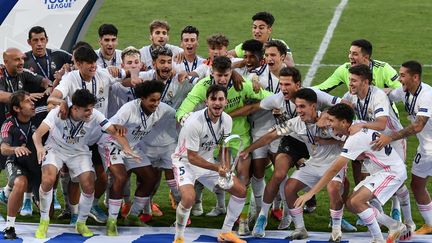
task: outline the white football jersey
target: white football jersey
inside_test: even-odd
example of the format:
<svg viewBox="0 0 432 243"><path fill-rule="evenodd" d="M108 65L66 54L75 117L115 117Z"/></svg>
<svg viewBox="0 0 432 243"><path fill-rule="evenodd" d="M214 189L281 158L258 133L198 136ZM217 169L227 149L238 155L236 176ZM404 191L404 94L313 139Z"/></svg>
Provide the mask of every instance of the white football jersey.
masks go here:
<svg viewBox="0 0 432 243"><path fill-rule="evenodd" d="M120 68L121 66L122 60L121 55L122 51L117 49L115 50L115 54L113 58L110 60L105 59L102 54L101 51L100 47L97 51L96 49L95 51L98 56L96 63L99 68L106 68L110 66L115 66Z"/></svg>
<svg viewBox="0 0 432 243"><path fill-rule="evenodd" d="M110 88L109 98L108 103L108 118L112 117L120 108L122 106L126 103L137 98L134 89L131 87L127 87L123 86L120 82L115 82Z"/></svg>
<svg viewBox="0 0 432 243"><path fill-rule="evenodd" d="M327 166L334 161L336 157L341 151L340 146L336 144L326 145L321 145L315 142L315 137L327 139L337 139L333 134L330 129L325 129L317 127L315 124L307 124L304 122L298 116L288 121L288 126L291 132L293 132L294 137L304 142L309 152L310 156L307 162L308 164L312 164L316 166Z"/></svg>
<svg viewBox="0 0 432 243"><path fill-rule="evenodd" d="M146 70L149 70L154 69L153 64L152 56L151 55L152 45L148 45L146 46L145 46L140 49L141 59L142 62L146 68ZM172 52L173 53L173 57L182 52L183 52L183 49L177 46L169 44L166 44L165 47L169 48Z"/></svg>
<svg viewBox="0 0 432 243"><path fill-rule="evenodd" d="M388 117L388 121L385 130L380 132L384 134L389 135L394 132L398 131L403 128L396 114L392 108L390 101L384 91L374 86L370 86L367 96L362 100L359 99L357 95L353 95L348 92L344 95L343 99L347 100L354 105L355 112L358 119L363 120L367 122L371 122L375 121L378 117L382 117L384 116Z"/></svg>
<svg viewBox="0 0 432 243"><path fill-rule="evenodd" d="M193 62L190 62L185 59L180 63L177 63L173 62L173 69L177 72L175 73L185 72L189 73L189 72L193 71L200 65L205 61L205 59L199 56L196 56Z"/></svg>
<svg viewBox="0 0 432 243"><path fill-rule="evenodd" d="M372 149L371 142L377 139L379 132L371 129L364 129L354 134L349 136L345 142L342 151L340 155L351 160L362 159L366 158L363 163L366 168L368 172L375 173L383 170L389 172L391 171L397 173L406 173L406 169L405 164L397 152L393 149L391 145L387 145L382 149L378 151Z"/></svg>
<svg viewBox="0 0 432 243"><path fill-rule="evenodd" d="M432 87L427 84L422 82L413 96L410 92L404 92L402 87L396 89L392 91L389 95L390 100L395 102L399 101L403 101L406 109L409 115L408 117L411 122L414 122L417 116L423 116L429 118L425 126L422 131L416 134L419 142L418 152L426 154L432 154L432 123L431 119L432 111L432 104L431 100L432 94Z"/></svg>
<svg viewBox="0 0 432 243"><path fill-rule="evenodd" d="M227 114L224 111L221 116L215 124L208 117L207 108L195 112L190 115L180 132L177 146L172 158L173 160L188 161L187 150L195 151L200 156L210 162L214 162L213 153L217 146L221 143L223 139L230 135L232 127L232 118Z"/></svg>
<svg viewBox="0 0 432 243"><path fill-rule="evenodd" d="M251 133L256 136L262 136L275 124L275 120L272 114L271 110L261 109L249 116L251 123ZM270 72L268 65L260 66L256 71L256 75L258 76L258 81L262 88L270 92L275 93L279 93L279 79L275 75Z"/></svg>
<svg viewBox="0 0 432 243"><path fill-rule="evenodd" d="M62 94L62 98L67 98L71 100L73 95L76 90L85 88L87 89L96 96L97 102L94 108L101 112L105 116L107 116L108 103L109 91L111 85L117 81L110 75L106 69L97 68L95 76L94 76L91 81L84 81L81 77L79 70L73 71L64 76L64 77L60 83L55 89L59 90Z"/></svg>
<svg viewBox="0 0 432 243"><path fill-rule="evenodd" d="M151 132L158 122L168 118L169 116L173 116L173 109L169 106L163 103L160 103L155 112L154 112L149 115L145 114L141 107L141 99L135 99L123 105L120 109L114 116L110 118L110 122L114 124L118 124L123 126L128 130L125 136L128 141L130 146L134 147L146 136ZM111 142L114 138L107 138L103 137L104 142Z"/></svg>
<svg viewBox="0 0 432 243"><path fill-rule="evenodd" d="M78 152L88 152L89 150L88 145L91 145L91 141L93 138L94 130L105 131L111 124L107 118L102 113L95 109L94 109L89 121L87 122L82 121L78 122L69 117L63 121L59 116L60 107L56 107L48 113L47 117L42 121L50 127L49 134L46 145L59 152L69 155L74 155Z"/></svg>
<svg viewBox="0 0 432 243"><path fill-rule="evenodd" d="M163 80L165 87L164 91L161 97L161 101L169 105L175 109L179 109L178 108L186 97L187 95L193 87L193 84L186 82L180 83L178 80L178 75L176 75L171 78L167 80ZM140 72L139 77L144 81L156 79L156 70L148 70L150 71Z"/></svg>

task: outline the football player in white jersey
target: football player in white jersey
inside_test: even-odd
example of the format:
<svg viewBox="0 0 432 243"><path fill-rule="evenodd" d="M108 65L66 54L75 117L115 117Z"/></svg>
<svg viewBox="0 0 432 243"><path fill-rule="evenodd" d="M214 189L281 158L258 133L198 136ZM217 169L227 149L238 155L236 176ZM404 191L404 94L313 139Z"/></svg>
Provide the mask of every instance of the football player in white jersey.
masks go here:
<svg viewBox="0 0 432 243"><path fill-rule="evenodd" d="M288 238L289 240L303 239L308 237L303 218L303 208L294 207L294 203L297 198L297 193L301 190L312 187L319 179L327 168L329 168L338 153L340 153L340 141L336 140L331 131L324 127L318 127L317 122L320 114L317 108L318 99L315 91L309 88L304 88L297 91L294 96L298 116L283 123L286 129L283 135L292 134L297 139L305 143L310 156L300 167L292 175L287 181L284 190L286 202L289 208L289 212L296 228ZM341 227L341 223L343 212L343 202L341 193L343 190L343 182L345 171L342 169L327 186L330 200L330 213L332 220L332 231L330 241L340 241L342 236ZM255 235L263 237L264 233L262 229L266 222L266 215L260 215L257 220L257 225L254 229Z"/></svg>
<svg viewBox="0 0 432 243"><path fill-rule="evenodd" d="M70 99L73 93L78 89L84 88L90 90L92 94L96 96L97 101L95 108L107 117L107 112L110 86L118 81L105 69L98 68L96 64L98 57L94 50L87 46L82 46L74 51L74 61L78 70L71 71L66 75L62 77L62 81L60 83L53 91L48 99L48 105L60 105L60 113L63 119L67 115L68 109L67 101L64 99ZM98 152L96 143L102 134L100 130L95 130L92 137L93 139L90 148L93 153L93 160L97 176L95 197L94 204L92 208L90 216L100 223L105 223L107 219L106 215L98 205L98 201L105 191L107 183L107 176L102 165L101 159ZM128 86L129 81L122 81L125 86Z"/></svg>
<svg viewBox="0 0 432 243"><path fill-rule="evenodd" d="M282 198L285 198L283 189L285 184L288 179L287 173L289 169L295 165L298 166L298 161L303 158L310 158L305 144L292 136L283 136L278 148L274 163L274 171L272 176L265 187L263 198L263 204L259 216L267 216L272 201L277 196L278 190ZM260 109L275 111L275 116L290 119L297 116L294 100L294 96L297 91L301 89L301 74L296 68L290 67L285 67L280 70L279 79L280 92L265 98L259 103L245 106L229 114L233 116L241 114L247 115ZM242 152L242 156L245 156L257 148L259 148L271 143L274 140L280 137L275 129L265 134ZM341 101L341 99L318 90L314 90L317 96L318 102L318 109L321 110L325 108ZM278 228L283 229L287 228L291 222L288 211L284 209L282 218ZM255 225L253 234L260 235L264 233L265 227L263 223L263 229L256 233L255 228L259 225ZM277 216L276 211L272 211L272 215Z"/></svg>
<svg viewBox="0 0 432 243"><path fill-rule="evenodd" d="M179 59L175 65L174 64L174 69L177 73L184 72L188 74L196 69L200 65L205 61L205 59L197 55L197 49L199 45L199 31L196 27L188 25L182 31L180 41L181 39L180 47L184 50L177 58Z"/></svg>
<svg viewBox="0 0 432 243"><path fill-rule="evenodd" d="M236 65L240 66L234 69L245 78L254 81L253 77L261 74L266 67L265 63L264 54L263 44L259 41L254 39L244 41L242 45L242 49L245 53L242 61L236 63L232 63L234 68Z"/></svg>
<svg viewBox="0 0 432 243"><path fill-rule="evenodd" d="M206 95L206 102L207 108L194 112L186 121L180 133L177 147L172 156L176 178L179 184L182 198L177 208L176 217L176 232L174 242L176 243L185 242L184 237L184 232L190 212L195 200L194 182L198 180L212 191L217 186L219 176L225 177L230 167L228 160L219 156L218 162L214 160L214 151L227 136L231 133L232 125L232 120L230 116L223 111L227 103L227 91L225 87L220 85L211 85L208 89ZM240 213L244 205L246 197L246 187L234 176L233 178L234 182L233 186L227 190L231 195L226 216L223 224L222 231L218 236L218 241L233 242L246 242L241 240L232 232L232 228Z"/></svg>
<svg viewBox="0 0 432 243"><path fill-rule="evenodd" d="M421 80L422 68L420 63L416 61L408 61L403 63L399 70L400 80L403 86L394 90L389 94L390 101L404 101L406 110L409 114L408 118L411 122L411 124L395 133L388 135L381 134L380 138L375 141L374 149L381 149L396 140L407 138L408 136L416 134L419 144L416 155L413 160L411 172L412 175L411 186L417 205L425 223L422 227L415 232L417 234L428 234L432 233L432 203L430 195L427 189L428 179L432 174L432 121L430 120L432 109L432 103L430 100L432 96L432 88Z"/></svg>
<svg viewBox="0 0 432 243"><path fill-rule="evenodd" d="M69 109L68 115L65 120L60 117L60 107L51 110L46 118L35 132L33 138L37 152L38 161L42 164L42 181L39 189L40 201L40 208L41 216L39 225L35 233L35 238L46 238L49 224L49 212L52 200L52 189L58 173L64 163L69 168L69 172L72 180L80 183L82 192L79 201L79 208L78 219L76 225L76 230L82 235L86 237L93 236L93 232L86 227L86 221L93 203L95 187L95 174L91 159L92 154L87 145L91 143L93 130L102 130L114 136L122 148L124 153L135 158L139 158L132 151L126 139L122 136L118 136L115 127L107 120L103 114L94 108L97 101L96 97L86 89L78 89L72 96L72 105ZM45 147L42 144L42 137L48 132L50 132Z"/></svg>
<svg viewBox="0 0 432 243"><path fill-rule="evenodd" d="M169 106L161 102L161 96L164 89L164 85L161 81L152 80L136 85L135 90L137 98L123 105L120 109L109 121L115 124L118 124L126 128L126 132L125 136L133 150L141 157L140 163L137 163L130 158L123 156L121 152L121 147L114 141L112 136L103 135L99 141L99 151L102 156L103 163L106 169L110 171L113 181L109 195L109 217L107 223L107 234L113 236L118 235L116 225L117 217L119 212L124 184L131 173L135 173L139 181L131 209L126 219L127 223L135 225L142 225L138 217L146 203L149 204L151 195L158 181L157 173L153 168L151 161L148 157L146 152L138 145L142 141L144 137L151 133L155 133L154 128L157 123L167 120L171 120L175 128L175 110Z"/></svg>
<svg viewBox="0 0 432 243"><path fill-rule="evenodd" d="M367 169L371 171L371 175L367 177L356 186L353 193L347 200L346 205L351 212L355 213L361 218L368 228L372 236L371 242L395 242L399 240L404 240L409 238L409 231L405 225L380 212L368 203L375 197L382 206L401 186L407 178L406 167L404 162L396 151L390 144L380 151L373 151L371 143L381 135L377 130L365 128L355 134L350 135L349 129L353 123L354 113L353 109L347 104L338 104L328 109L328 116L329 124L335 135L342 136L349 136L346 140L341 153L324 173L317 183L311 187L311 190L298 198L294 204L295 208L301 208L305 201L325 187L338 174L340 170L346 168L349 160L370 158L364 162ZM378 223L382 224L389 228L387 241L384 240L380 227Z"/></svg>
<svg viewBox="0 0 432 243"><path fill-rule="evenodd" d="M174 210L180 199L180 195L177 184L175 180L172 168L172 161L170 155L174 152L178 136L176 126L176 122L170 118L158 123L155 127L154 132L143 140L142 148L145 154L148 156L154 167L164 171L167 184L170 189L170 199ZM166 47L157 47L152 51L153 65L154 69L145 72L141 72L139 76L143 81L155 79L163 81L166 86L161 94L161 101L176 109L180 106L182 102L193 87L192 83L186 81L179 81L179 75L175 75L173 71L172 54L171 50ZM144 214L142 219L145 221L149 220L148 215L150 215L149 208L149 204L144 207ZM160 172L158 177L160 179Z"/></svg>
<svg viewBox="0 0 432 243"><path fill-rule="evenodd" d="M118 42L117 36L118 34L118 29L114 25L110 24L103 24L99 27L98 32L99 37L98 41L100 48L94 51L98 54L97 66L102 68L106 68L112 66L120 67L122 62L121 55L121 50L116 49Z"/></svg>
<svg viewBox="0 0 432 243"><path fill-rule="evenodd" d="M272 40L264 43L264 55L266 63L265 68L261 69L257 72L258 82L262 88L273 93L279 93L280 89L279 80L280 71L285 65L283 61L287 51L286 46L281 42L276 40ZM251 179L251 183L256 205L256 212L261 212L262 198L265 186L264 175L266 166L269 162L269 160L274 161L274 157L278 149L280 139L276 139L270 144L252 151L252 161L253 175ZM271 110L267 109L260 109L249 116L251 123L251 132L253 141L255 141L268 132L275 123Z"/></svg>
<svg viewBox="0 0 432 243"><path fill-rule="evenodd" d="M167 44L168 40L169 40L169 36L168 36L170 28L169 24L165 21L159 20L153 20L149 26L150 34L150 38L151 44L143 47L140 49L141 55L141 59L144 65L145 70L153 69L152 51L158 46L166 47L172 51L175 56L183 51L183 49L174 45Z"/></svg>
<svg viewBox="0 0 432 243"><path fill-rule="evenodd" d="M354 123L350 128L351 135L365 128L376 130L384 134L389 135L402 129L402 126L396 114L392 108L390 101L384 91L370 84L372 80L372 73L367 65L361 64L349 68L350 76L350 91L345 94L343 98L348 101L354 108L355 113L358 119L365 122ZM408 189L404 184L392 198L393 204L401 202L402 210L404 218L404 222L409 225L411 230L415 231L415 225L412 219L410 201ZM405 138L397 141L393 141L391 145L399 155L404 162L406 155L406 143ZM374 200L374 206L382 212L381 205ZM396 214L392 211L393 218L400 220L400 216L395 218Z"/></svg>
<svg viewBox="0 0 432 243"><path fill-rule="evenodd" d="M115 82L110 88L108 103L108 118L112 117L119 109L121 106L130 101L137 98L132 87L127 87L123 86L121 82ZM141 57L139 50L132 46L128 46L121 53L121 68L127 72L128 71L136 70L140 70L142 66ZM121 70L117 68L116 72L121 72Z"/></svg>
<svg viewBox="0 0 432 243"><path fill-rule="evenodd" d="M151 70L139 73L139 78L143 81L150 80L154 79L163 81L165 85L165 89L161 97L161 101L171 106L175 109L179 107L193 86L194 85L187 80L179 80L179 75L176 75L173 68L173 64L172 60L173 54L171 50L166 47L161 46L155 48L152 53L153 65L154 68Z"/></svg>

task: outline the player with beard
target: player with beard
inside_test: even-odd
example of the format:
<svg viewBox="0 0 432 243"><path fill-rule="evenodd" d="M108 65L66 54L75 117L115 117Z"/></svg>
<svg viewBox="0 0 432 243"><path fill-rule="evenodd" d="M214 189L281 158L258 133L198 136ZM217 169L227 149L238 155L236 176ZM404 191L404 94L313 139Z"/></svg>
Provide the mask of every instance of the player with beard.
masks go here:
<svg viewBox="0 0 432 243"><path fill-rule="evenodd" d="M98 55L97 65L102 68L106 68L110 66L115 66L120 67L122 62L121 55L121 50L116 49L118 42L118 30L114 25L110 24L103 24L99 27L98 32L99 37L98 41L100 48L95 51Z"/></svg>
<svg viewBox="0 0 432 243"><path fill-rule="evenodd" d="M159 20L154 20L149 24L150 38L151 44L143 47L140 50L141 56L141 60L144 65L145 70L149 70L154 68L153 63L152 54L153 50L157 47L165 47L171 50L174 55L180 54L178 53L184 52L182 48L169 44L167 44L169 38L168 33L169 35L170 28L169 24L165 21Z"/></svg>
<svg viewBox="0 0 432 243"><path fill-rule="evenodd" d="M206 91L206 97L205 101L207 108L192 113L186 121L180 133L177 147L174 154L172 154L173 162L180 188L181 194L181 201L177 207L175 228L176 228L174 243L181 243L185 242L184 235L186 224L188 218L193 204L195 200L194 185L195 180L198 180L212 191L218 185L218 176L225 176L230 167L229 162L224 158L218 157L219 162L214 161L214 152L220 144L232 131L233 122L230 116L223 111L227 103L227 91L224 85L211 84ZM227 190L231 195L228 207L228 211L223 224L222 231L218 236L218 241L244 243L245 241L241 240L232 232L232 228L244 205L246 197L246 189L243 183L237 177L233 177L234 182L233 187Z"/></svg>
<svg viewBox="0 0 432 243"><path fill-rule="evenodd" d="M390 135L381 134L379 138L374 141L374 149L379 149L381 150L394 141L406 138L411 135L416 134L419 141L419 145L415 156L413 160L411 171L412 176L411 183L411 187L420 213L425 222L423 226L414 233L419 234L432 234L432 202L427 188L429 176L432 176L431 158L432 150L432 138L431 134L432 125L430 117L432 109L430 100L432 96L432 88L427 84L422 81L422 65L417 61L412 60L403 63L400 68L399 72L400 76L401 87L391 91L389 95L390 100L396 102L404 100L405 108L409 115L408 119L412 123L399 131Z"/></svg>

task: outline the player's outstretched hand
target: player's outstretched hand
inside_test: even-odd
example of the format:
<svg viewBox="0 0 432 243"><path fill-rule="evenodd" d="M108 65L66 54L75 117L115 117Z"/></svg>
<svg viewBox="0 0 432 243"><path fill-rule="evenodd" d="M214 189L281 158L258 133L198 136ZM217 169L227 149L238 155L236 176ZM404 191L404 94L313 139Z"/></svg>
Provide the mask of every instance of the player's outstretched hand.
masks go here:
<svg viewBox="0 0 432 243"><path fill-rule="evenodd" d="M307 201L309 201L313 196L313 194L312 194L308 192L309 193L305 193L305 194L298 197L294 204L294 208L299 208L299 207L303 208L303 207Z"/></svg>
<svg viewBox="0 0 432 243"><path fill-rule="evenodd" d="M14 150L16 157L27 156L32 153L31 152L25 145L21 145L23 146L16 147Z"/></svg>
<svg viewBox="0 0 432 243"><path fill-rule="evenodd" d="M376 140L373 141L369 144L373 145L372 148L374 150L380 150L384 147L392 142L392 138L389 136L383 134L379 134Z"/></svg>
<svg viewBox="0 0 432 243"><path fill-rule="evenodd" d="M46 151L44 147L40 147L42 148L36 148L37 152L38 163L41 164L44 159L45 159Z"/></svg>

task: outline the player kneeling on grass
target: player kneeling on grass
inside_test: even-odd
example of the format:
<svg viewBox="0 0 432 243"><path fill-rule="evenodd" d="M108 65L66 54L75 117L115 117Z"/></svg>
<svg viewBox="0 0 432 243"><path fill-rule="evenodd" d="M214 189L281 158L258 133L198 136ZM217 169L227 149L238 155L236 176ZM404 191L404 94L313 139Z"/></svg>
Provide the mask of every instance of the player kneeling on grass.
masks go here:
<svg viewBox="0 0 432 243"><path fill-rule="evenodd" d="M49 211L53 195L52 190L57 176L64 163L69 169L69 173L72 181L79 182L82 190L79 201L79 211L76 229L82 236L87 237L93 236L93 232L85 225L91 208L94 197L94 188L95 174L91 159L91 152L88 146L91 139L92 130L101 129L111 135L115 136L117 140L122 146L124 153L133 157L137 157L131 150L127 141L124 137L118 136L115 128L105 117L102 113L93 108L96 103L96 97L85 89L76 90L72 97L72 105L69 109L68 115L64 121L60 117L60 108L58 107L50 111L39 127L33 135L33 139L37 152L38 163L42 163L42 181L39 188L40 204L40 210L41 216L39 225L35 233L35 238L46 238L49 224ZM42 144L42 137L48 132L50 132L45 147Z"/></svg>
<svg viewBox="0 0 432 243"><path fill-rule="evenodd" d="M121 203L123 191L123 186L132 173L136 174L137 178L139 182L136 189L134 200L126 218L125 223L129 225L140 226L146 226L139 220L138 216L146 204L149 204L152 193L158 182L158 173L153 167L150 160L139 144L150 132L154 133L154 127L156 123L172 119L171 120L175 127L175 110L167 104L160 102L162 94L164 90L164 85L161 81L153 80L138 84L135 88L135 93L138 98L123 105L120 109L109 121L122 126L127 129L125 136L133 150L139 155L140 159L139 163L132 158L124 155L120 145L114 139L112 135L103 135L99 142L99 151L102 156L104 166L110 171L113 181L109 195L109 217L107 223L107 235L112 236L118 235L117 231L116 222Z"/></svg>
<svg viewBox="0 0 432 243"><path fill-rule="evenodd" d="M396 151L391 145L387 145L384 149L377 151L373 151L371 143L379 137L380 133L375 130L365 128L360 131L348 137L345 143L341 153L322 177L311 189L311 190L297 199L294 205L296 208L300 207L315 194L328 184L337 173L351 160L369 158L363 163L369 171L373 172L356 186L353 193L347 200L346 205L350 211L357 214L367 226L373 237L372 242L394 242L400 240L407 240L410 236L410 232L404 224L395 220L388 216L379 212L376 208L372 207L368 202L375 198L383 205L389 200L404 182L407 178L406 167L404 163ZM328 109L329 121L329 125L336 135L349 135L349 129L353 123L354 113L353 109L349 105L343 104L338 104ZM387 241L385 241L382 234L378 223L382 224L389 228Z"/></svg>
<svg viewBox="0 0 432 243"><path fill-rule="evenodd" d="M31 99L30 94L21 90L12 94L10 98L10 106L9 110L11 115L4 123L1 130L1 153L7 157L6 166L8 173L8 182L12 190L8 199L7 210L7 216L6 227L4 231L4 239L16 239L15 226L16 215L22 206L23 198L23 193L27 191L27 188L31 189L37 198L38 187L41 180L41 169L37 162L36 151L31 136L36 128L30 120L35 114L35 105Z"/></svg>
<svg viewBox="0 0 432 243"><path fill-rule="evenodd" d="M219 163L215 161L213 155L214 151L223 139L227 137L231 133L232 125L232 120L230 116L223 111L227 103L227 91L225 87L220 85L211 85L208 89L206 95L206 102L207 108L193 113L186 121L180 133L177 147L174 154L172 155L175 174L180 187L181 197L181 201L177 207L175 228L176 226L175 243L184 242L184 232L191 209L195 201L195 196L194 183L197 180L213 191L218 183L219 176L225 177L229 169L229 165L226 159L219 156ZM218 237L218 241L229 242L245 242L237 237L232 231L234 223L240 214L245 202L246 196L246 187L235 177L233 177L234 183L232 187L227 191L231 194L227 212L221 232Z"/></svg>

